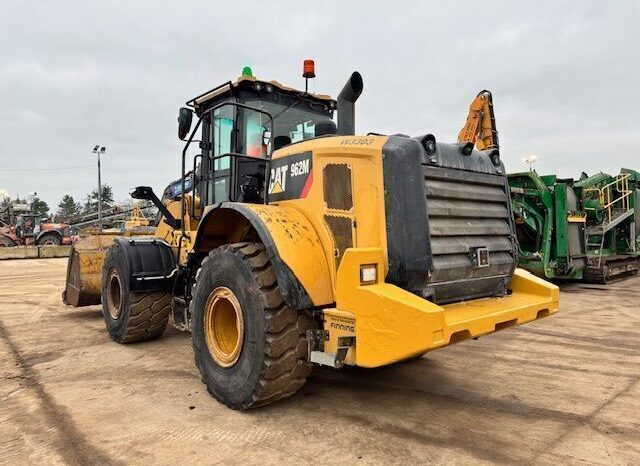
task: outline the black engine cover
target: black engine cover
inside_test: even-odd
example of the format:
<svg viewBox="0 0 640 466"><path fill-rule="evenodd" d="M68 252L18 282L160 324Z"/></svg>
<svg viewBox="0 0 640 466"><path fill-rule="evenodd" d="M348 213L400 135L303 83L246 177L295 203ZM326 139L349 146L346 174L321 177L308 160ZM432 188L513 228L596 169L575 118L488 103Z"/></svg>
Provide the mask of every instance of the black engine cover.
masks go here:
<svg viewBox="0 0 640 466"><path fill-rule="evenodd" d="M507 182L503 166L491 151L474 151L464 156L461 145L437 143L431 154L426 151L418 138L392 136L383 148L386 217L389 270L387 281L437 303L444 303L505 294L507 285L516 267L516 243Z"/></svg>

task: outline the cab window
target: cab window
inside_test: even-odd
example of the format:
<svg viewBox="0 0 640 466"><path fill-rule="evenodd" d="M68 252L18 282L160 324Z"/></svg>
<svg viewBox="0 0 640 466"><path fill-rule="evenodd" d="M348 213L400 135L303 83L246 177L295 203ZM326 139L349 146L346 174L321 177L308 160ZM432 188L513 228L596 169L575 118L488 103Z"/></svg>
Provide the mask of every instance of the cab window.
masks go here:
<svg viewBox="0 0 640 466"><path fill-rule="evenodd" d="M269 148L265 137L269 132L269 119L266 114L260 112L243 109L243 113L245 114L244 137L245 135L244 146L246 155L254 157L263 157L267 155Z"/></svg>
<svg viewBox="0 0 640 466"><path fill-rule="evenodd" d="M312 121L305 121L297 124L294 130L290 131L289 136L292 142L298 142L307 139L313 138L315 135L315 123Z"/></svg>
<svg viewBox="0 0 640 466"><path fill-rule="evenodd" d="M216 109L213 113L212 130L213 158L231 152L232 144L232 137L234 126L234 116L235 110L233 106L229 105ZM215 160L215 169L229 169L229 159L226 157Z"/></svg>
<svg viewBox="0 0 640 466"><path fill-rule="evenodd" d="M301 141L315 137L315 124L317 121L326 120L331 118L330 114L320 107L315 104L283 98L279 99L275 96L272 98L278 100L254 99L247 99L246 103L260 109L268 112L273 116L274 122L274 131L273 138L280 136L285 136L290 139L292 143ZM263 120L267 117L263 114L261 114Z"/></svg>

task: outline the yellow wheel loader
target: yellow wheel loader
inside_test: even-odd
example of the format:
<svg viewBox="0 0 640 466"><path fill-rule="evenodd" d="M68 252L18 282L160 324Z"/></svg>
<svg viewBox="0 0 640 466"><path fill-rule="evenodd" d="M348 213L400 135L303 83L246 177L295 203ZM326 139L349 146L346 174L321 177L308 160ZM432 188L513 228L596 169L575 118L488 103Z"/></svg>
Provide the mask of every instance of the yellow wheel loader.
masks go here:
<svg viewBox="0 0 640 466"><path fill-rule="evenodd" d="M179 113L179 137L185 141L180 182L169 187L160 200L149 187L137 187L131 196L152 201L163 215L153 237L118 237L109 248L103 265L101 286L103 313L109 334L116 342L129 343L160 337L170 319L175 327L191 332L196 364L211 395L234 410L259 406L290 396L303 385L314 365L377 367L409 359L434 349L548 316L558 310L558 288L516 267L516 241L504 167L496 150L476 151L471 143L444 144L430 134L415 137L375 134L355 135L355 103L364 88L359 72L353 73L336 100L255 78L247 68L241 77L193 98ZM198 120L192 130L192 114ZM187 156L195 146L197 154Z"/></svg>

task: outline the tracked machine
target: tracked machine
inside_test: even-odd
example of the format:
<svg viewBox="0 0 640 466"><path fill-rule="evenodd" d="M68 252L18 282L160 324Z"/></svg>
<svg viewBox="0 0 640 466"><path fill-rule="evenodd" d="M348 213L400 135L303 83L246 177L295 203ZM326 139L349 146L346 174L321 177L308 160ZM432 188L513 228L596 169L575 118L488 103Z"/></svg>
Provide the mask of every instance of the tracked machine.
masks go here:
<svg viewBox="0 0 640 466"><path fill-rule="evenodd" d="M553 175L541 176L534 172L509 174L509 181L513 201L517 233L520 246L520 265L539 276L551 279L572 279L604 284L613 278L637 274L640 267L640 173L624 168L618 176L601 173L588 177L584 175L578 180L559 178Z"/></svg>
<svg viewBox="0 0 640 466"><path fill-rule="evenodd" d="M558 288L516 266L515 230L504 167L496 150L476 150L468 143L444 144L430 134L414 137L371 134L355 135L355 103L364 88L360 74L353 73L336 100L257 78L246 68L241 77L193 98L179 113L179 137L187 142L182 154L182 172L175 198L158 198L150 187L137 187L131 196L152 201L163 215L153 237L121 237L114 240L103 261L101 287L103 313L109 335L117 342L130 343L160 337L168 323L191 332L196 365L211 395L233 409L244 409L266 404L294 394L304 383L314 365L377 367L416 357L428 351L554 314L558 308ZM313 63L307 62L304 77L314 77Z"/></svg>
<svg viewBox="0 0 640 466"><path fill-rule="evenodd" d="M572 279L604 284L613 278L636 274L640 267L640 174L632 170L623 169L619 175L613 176L602 173L589 177L585 174L578 180L558 178L554 175L540 176L534 171L508 174L518 241L519 265L540 277L550 279ZM482 90L470 104L466 122L459 133L458 140L460 144L473 144L479 150L498 151L499 147L492 96L488 90Z"/></svg>

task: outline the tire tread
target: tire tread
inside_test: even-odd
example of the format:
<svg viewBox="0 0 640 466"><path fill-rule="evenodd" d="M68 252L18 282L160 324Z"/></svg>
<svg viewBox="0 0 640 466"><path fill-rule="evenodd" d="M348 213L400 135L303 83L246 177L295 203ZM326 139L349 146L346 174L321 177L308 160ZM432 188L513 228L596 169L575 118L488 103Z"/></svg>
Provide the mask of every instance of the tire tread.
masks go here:
<svg viewBox="0 0 640 466"><path fill-rule="evenodd" d="M215 392L203 380L210 394L220 402L234 409L247 409L265 405L282 399L292 395L303 386L312 368L308 361L306 331L313 327L313 320L306 311L297 311L287 306L277 282L275 273L263 244L243 242L225 245L211 251L203 261L196 275L192 290L192 297L195 293L197 278L204 265L210 260L214 260L216 254L227 252L237 255L250 269L264 303L265 333L265 357L260 379L249 399L237 404L231 403ZM198 366L198 358L195 358Z"/></svg>
<svg viewBox="0 0 640 466"><path fill-rule="evenodd" d="M130 343L151 340L159 337L163 334L168 322L170 311L171 293L161 292L141 293L131 292L130 298L129 324L123 337L120 342L123 343Z"/></svg>

